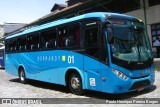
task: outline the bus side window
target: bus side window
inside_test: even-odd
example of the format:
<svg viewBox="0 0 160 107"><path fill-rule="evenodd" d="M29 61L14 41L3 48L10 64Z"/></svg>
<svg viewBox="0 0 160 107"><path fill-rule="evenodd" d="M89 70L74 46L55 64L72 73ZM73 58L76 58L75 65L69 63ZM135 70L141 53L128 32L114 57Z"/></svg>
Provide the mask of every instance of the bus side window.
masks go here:
<svg viewBox="0 0 160 107"><path fill-rule="evenodd" d="M79 38L80 40L80 28L79 24L77 25L71 25L69 28L69 34L68 38L67 45L69 48L72 47L79 47L80 42L79 44L80 41Z"/></svg>
<svg viewBox="0 0 160 107"><path fill-rule="evenodd" d="M18 39L14 38L13 39L9 41L9 49L11 53L14 52L18 51L17 50L16 46L17 44L17 40Z"/></svg>
<svg viewBox="0 0 160 107"><path fill-rule="evenodd" d="M23 37L18 38L17 43L17 51L21 52L22 51L26 51L26 36L21 36Z"/></svg>
<svg viewBox="0 0 160 107"><path fill-rule="evenodd" d="M99 34L99 30L98 27L92 27L94 28L89 28L85 29L85 52L86 54L95 58L98 58L98 60L100 55L99 54L99 48L98 50L99 46L98 39Z"/></svg>
<svg viewBox="0 0 160 107"><path fill-rule="evenodd" d="M56 47L56 43L55 45L56 39L56 30L55 29L52 29L45 31L41 33L41 48L44 49L52 49Z"/></svg>
<svg viewBox="0 0 160 107"><path fill-rule="evenodd" d="M10 46L11 48L10 41L12 40L6 40L6 44L5 42L6 46L6 52L9 53L10 53Z"/></svg>
<svg viewBox="0 0 160 107"><path fill-rule="evenodd" d="M32 50L38 50L39 48L39 34L37 33L29 35L28 34L27 41L27 50L31 51Z"/></svg>
<svg viewBox="0 0 160 107"><path fill-rule="evenodd" d="M41 32L41 49L47 49L48 43L48 32L44 31L46 32Z"/></svg>
<svg viewBox="0 0 160 107"><path fill-rule="evenodd" d="M56 48L56 40L57 34L56 29L54 29L49 32L49 37L48 48Z"/></svg>
<svg viewBox="0 0 160 107"><path fill-rule="evenodd" d="M38 50L39 48L39 34L35 34L32 39L31 51L32 50Z"/></svg>
<svg viewBox="0 0 160 107"><path fill-rule="evenodd" d="M30 51L31 49L31 45L32 37L29 35L27 38L27 50Z"/></svg>
<svg viewBox="0 0 160 107"><path fill-rule="evenodd" d="M59 28L58 31L58 48L64 48L68 47L68 31L67 27L62 27L64 28Z"/></svg>

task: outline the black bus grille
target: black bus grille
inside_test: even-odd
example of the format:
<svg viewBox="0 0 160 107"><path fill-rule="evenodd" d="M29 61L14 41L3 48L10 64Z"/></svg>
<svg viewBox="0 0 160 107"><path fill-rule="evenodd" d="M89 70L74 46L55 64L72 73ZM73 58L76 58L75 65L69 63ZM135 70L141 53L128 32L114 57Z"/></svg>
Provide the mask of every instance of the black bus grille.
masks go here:
<svg viewBox="0 0 160 107"><path fill-rule="evenodd" d="M145 87L150 85L151 84L149 80L145 80L141 81L135 82L129 90L132 90L137 89L141 87Z"/></svg>
<svg viewBox="0 0 160 107"><path fill-rule="evenodd" d="M145 75L147 76L135 77L129 77L132 79L136 79L148 77L150 75Z"/></svg>

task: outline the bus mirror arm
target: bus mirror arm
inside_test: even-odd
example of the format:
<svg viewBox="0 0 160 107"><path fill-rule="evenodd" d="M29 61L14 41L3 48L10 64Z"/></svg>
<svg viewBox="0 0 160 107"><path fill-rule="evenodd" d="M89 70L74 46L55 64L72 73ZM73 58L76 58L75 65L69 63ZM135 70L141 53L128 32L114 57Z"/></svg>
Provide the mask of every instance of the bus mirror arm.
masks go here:
<svg viewBox="0 0 160 107"><path fill-rule="evenodd" d="M106 21L102 23L103 27L105 27L109 25L113 26L111 25L113 24L109 21Z"/></svg>

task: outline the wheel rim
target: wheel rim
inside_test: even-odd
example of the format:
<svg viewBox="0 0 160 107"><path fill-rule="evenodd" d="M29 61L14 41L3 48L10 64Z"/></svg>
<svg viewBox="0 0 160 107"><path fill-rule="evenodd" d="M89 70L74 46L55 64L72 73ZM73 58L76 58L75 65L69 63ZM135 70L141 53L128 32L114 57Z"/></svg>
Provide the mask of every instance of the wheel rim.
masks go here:
<svg viewBox="0 0 160 107"><path fill-rule="evenodd" d="M24 81L25 76L24 78L24 72L22 70L20 74L21 81Z"/></svg>
<svg viewBox="0 0 160 107"><path fill-rule="evenodd" d="M72 77L71 80L71 87L74 89L78 89L80 86L80 79L77 77Z"/></svg>

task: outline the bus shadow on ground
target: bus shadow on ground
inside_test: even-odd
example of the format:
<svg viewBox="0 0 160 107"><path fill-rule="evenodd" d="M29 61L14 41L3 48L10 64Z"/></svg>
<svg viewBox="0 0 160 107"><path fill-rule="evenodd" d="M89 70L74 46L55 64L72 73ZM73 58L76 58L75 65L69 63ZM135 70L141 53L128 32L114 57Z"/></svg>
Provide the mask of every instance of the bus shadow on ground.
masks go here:
<svg viewBox="0 0 160 107"><path fill-rule="evenodd" d="M25 85L29 85L34 87L46 89L51 90L59 91L65 93L70 93L68 88L62 85L59 85L51 83L39 81L33 80L27 80L27 84ZM15 82L21 84L19 80L19 78L14 79L8 80L11 82Z"/></svg>
<svg viewBox="0 0 160 107"><path fill-rule="evenodd" d="M5 70L5 68L0 68L0 70Z"/></svg>
<svg viewBox="0 0 160 107"><path fill-rule="evenodd" d="M156 90L157 87L154 85L153 85L147 89L144 90L139 92L137 91L131 92L120 94L110 94L101 92L86 90L85 94L84 95L84 96L92 98L100 99L111 100L120 100L132 98L145 94L152 92L155 90ZM27 86L28 85L29 85L40 88L52 90L58 91L64 93L70 93L69 89L68 88L64 86L51 83L42 82L34 80L28 80ZM15 82L20 83L18 78L9 80L11 82Z"/></svg>

